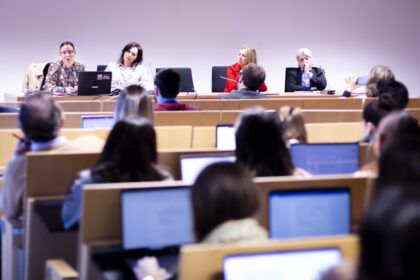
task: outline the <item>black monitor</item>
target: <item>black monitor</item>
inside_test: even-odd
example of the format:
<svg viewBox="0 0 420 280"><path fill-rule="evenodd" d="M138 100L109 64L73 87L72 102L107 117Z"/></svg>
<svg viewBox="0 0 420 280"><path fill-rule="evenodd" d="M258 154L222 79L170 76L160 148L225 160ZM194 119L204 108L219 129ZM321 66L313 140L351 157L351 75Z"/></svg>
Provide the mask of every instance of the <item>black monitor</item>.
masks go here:
<svg viewBox="0 0 420 280"><path fill-rule="evenodd" d="M338 187L334 189L325 188L321 189L290 191L274 191L269 194L268 208L269 224L269 233L271 238L284 238L307 237L334 235L350 234L351 228L351 198L349 188Z"/></svg>
<svg viewBox="0 0 420 280"><path fill-rule="evenodd" d="M346 174L356 172L359 168L359 147L358 143L333 143L311 144L304 143L300 144L293 144L290 148L290 153L294 166L304 169L312 174Z"/></svg>
<svg viewBox="0 0 420 280"><path fill-rule="evenodd" d="M107 95L111 93L112 72L96 71L86 71L78 73L78 95L81 96L103 95Z"/></svg>

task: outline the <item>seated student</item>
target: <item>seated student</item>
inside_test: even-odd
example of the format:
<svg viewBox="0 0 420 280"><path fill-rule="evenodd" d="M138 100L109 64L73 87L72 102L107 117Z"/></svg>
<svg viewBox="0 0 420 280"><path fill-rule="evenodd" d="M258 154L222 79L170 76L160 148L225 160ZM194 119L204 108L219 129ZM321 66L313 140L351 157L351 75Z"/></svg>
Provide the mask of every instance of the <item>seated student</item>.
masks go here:
<svg viewBox="0 0 420 280"><path fill-rule="evenodd" d="M299 107L287 106L281 106L275 111L274 116L275 120L277 124L280 128L282 132L283 140L288 148L291 144L300 143L307 143L307 134L305 126L305 122L302 111Z"/></svg>
<svg viewBox="0 0 420 280"><path fill-rule="evenodd" d="M296 56L299 66L295 71L289 71L286 76L286 92L301 91L323 90L327 87L327 82L324 73L322 69L316 67L312 67L312 54L310 50L305 48L298 49L298 51Z"/></svg>
<svg viewBox="0 0 420 280"><path fill-rule="evenodd" d="M274 117L270 115L261 107L254 107L244 111L239 117L235 124L235 128L236 148L235 153L237 161L249 168L254 176L277 176L300 175L305 176L309 174L301 169L295 169L285 143L283 140L281 131L275 122Z"/></svg>
<svg viewBox="0 0 420 280"><path fill-rule="evenodd" d="M149 121L153 123L154 119L152 102L150 97L142 86L136 85L131 85L122 90L116 103L115 110L115 122L127 118L136 117L140 116L149 119Z"/></svg>
<svg viewBox="0 0 420 280"><path fill-rule="evenodd" d="M242 69L239 76L238 85L239 90L235 90L230 93L226 95L221 96L221 99L248 99L263 98L267 98L267 96L257 91L260 86L264 83L265 77L265 72L263 68L253 63L249 63Z"/></svg>
<svg viewBox="0 0 420 280"><path fill-rule="evenodd" d="M143 50L139 43L135 42L131 42L123 47L120 57L117 62L111 62L104 71L112 71L112 79L111 90L117 94L125 88L130 85L139 85L151 91L153 90L153 86L148 75L146 68L142 65L143 57Z"/></svg>
<svg viewBox="0 0 420 280"><path fill-rule="evenodd" d="M152 124L146 118L138 118L132 117L132 118L119 121L115 124L108 137L103 150L96 166L88 170L82 170L77 178L74 182L64 202L62 210L62 217L64 228L68 229L76 226L80 219L82 188L84 184L126 182L149 181L158 181L172 179L170 174L157 165L157 156L156 135Z"/></svg>
<svg viewBox="0 0 420 280"><path fill-rule="evenodd" d="M257 57L255 48L246 47L242 47L239 52L238 56L237 63L229 66L227 70L227 77L226 86L224 92L228 93L234 90L238 90L238 84L239 80L240 72L248 63L252 63L257 64ZM258 89L259 92L263 92L267 91L267 86L263 82Z"/></svg>
<svg viewBox="0 0 420 280"><path fill-rule="evenodd" d="M166 69L157 73L155 77L155 87L156 103L153 108L156 111L167 111L190 110L201 110L201 108L184 104L179 103L176 97L180 91L180 77L178 73L171 69Z"/></svg>
<svg viewBox="0 0 420 280"><path fill-rule="evenodd" d="M378 90L379 91L378 96L384 95L385 94L389 95L394 99L397 104L397 109L405 109L409 101L409 94L407 89L404 84L400 82L392 80L393 81L387 81L380 84Z"/></svg>
<svg viewBox="0 0 420 280"><path fill-rule="evenodd" d="M252 177L248 170L240 164L227 162L216 163L205 168L200 174L191 188L191 199L193 212L194 230L197 242L218 244L222 243L262 241L267 240L268 236L267 232L264 228L260 226L255 218L258 212L260 205L259 193L256 186L252 181ZM149 275L154 279L166 279L159 277L163 277L168 274L157 265L156 259L144 258L139 260L135 268L135 272L139 280Z"/></svg>

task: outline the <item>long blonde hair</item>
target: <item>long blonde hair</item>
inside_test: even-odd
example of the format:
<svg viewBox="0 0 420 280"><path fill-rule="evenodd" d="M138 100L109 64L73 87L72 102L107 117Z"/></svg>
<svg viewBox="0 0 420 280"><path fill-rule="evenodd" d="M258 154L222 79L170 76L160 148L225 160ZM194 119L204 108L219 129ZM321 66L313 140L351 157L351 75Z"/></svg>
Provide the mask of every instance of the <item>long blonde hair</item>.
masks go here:
<svg viewBox="0 0 420 280"><path fill-rule="evenodd" d="M245 46L244 46L239 49L241 50L246 50L248 63L252 63L257 64L257 59L256 50L253 48Z"/></svg>
<svg viewBox="0 0 420 280"><path fill-rule="evenodd" d="M377 97L379 93L378 90L378 86L380 82L383 82L389 80L393 80L396 78L395 77L390 68L390 67L383 65L377 65L371 69L366 87L366 95L369 97Z"/></svg>
<svg viewBox="0 0 420 280"><path fill-rule="evenodd" d="M275 117L278 124L281 127L282 131L283 140L285 141L286 145L288 145L290 139L295 139L302 143L307 142L307 133L305 127L305 122L302 111L299 107L285 106L280 106L275 112Z"/></svg>

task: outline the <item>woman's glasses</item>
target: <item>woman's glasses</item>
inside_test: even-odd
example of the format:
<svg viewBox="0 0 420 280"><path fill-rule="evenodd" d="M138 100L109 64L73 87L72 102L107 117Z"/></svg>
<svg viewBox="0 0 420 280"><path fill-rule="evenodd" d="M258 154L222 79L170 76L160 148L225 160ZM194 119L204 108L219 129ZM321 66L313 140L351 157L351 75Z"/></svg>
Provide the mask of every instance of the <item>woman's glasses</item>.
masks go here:
<svg viewBox="0 0 420 280"><path fill-rule="evenodd" d="M60 54L62 55L66 55L67 54L71 55L75 52L72 50L68 50L66 51L61 51Z"/></svg>

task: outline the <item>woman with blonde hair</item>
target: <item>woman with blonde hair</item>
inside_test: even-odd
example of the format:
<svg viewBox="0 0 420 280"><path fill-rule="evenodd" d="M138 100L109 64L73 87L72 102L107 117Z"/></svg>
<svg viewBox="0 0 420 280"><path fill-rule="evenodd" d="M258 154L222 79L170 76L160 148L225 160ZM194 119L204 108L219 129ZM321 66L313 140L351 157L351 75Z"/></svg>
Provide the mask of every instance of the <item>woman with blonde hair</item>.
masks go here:
<svg viewBox="0 0 420 280"><path fill-rule="evenodd" d="M141 116L147 118L152 124L154 119L152 102L150 97L142 86L136 85L130 85L123 90L120 94L116 104L115 111L115 122L128 118Z"/></svg>
<svg viewBox="0 0 420 280"><path fill-rule="evenodd" d="M276 122L282 131L282 136L284 141L287 146L290 146L290 144L299 143L303 143L307 142L307 133L305 127L305 122L302 111L299 107L287 106L280 106L275 112L275 118Z"/></svg>
<svg viewBox="0 0 420 280"><path fill-rule="evenodd" d="M238 59L236 63L228 67L227 72L227 76L226 87L224 92L230 92L238 89L237 85L238 85L239 76L241 69L249 63L257 64L257 60L256 51L254 48L246 47L242 47L238 54ZM261 92L267 91L267 87L264 82L258 90Z"/></svg>

